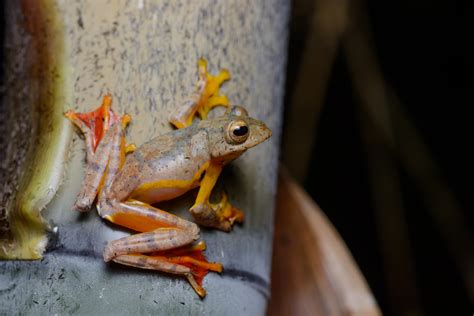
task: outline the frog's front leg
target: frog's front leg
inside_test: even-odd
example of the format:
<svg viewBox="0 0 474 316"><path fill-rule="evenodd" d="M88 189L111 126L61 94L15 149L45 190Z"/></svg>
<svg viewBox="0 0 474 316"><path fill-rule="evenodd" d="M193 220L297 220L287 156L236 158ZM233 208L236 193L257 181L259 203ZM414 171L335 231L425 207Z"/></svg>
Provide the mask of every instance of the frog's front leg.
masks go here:
<svg viewBox="0 0 474 316"><path fill-rule="evenodd" d="M212 227L225 231L230 231L234 222L242 223L244 219L244 213L240 210L232 206L228 200L227 196L224 192L220 203L214 204L209 201L212 191L222 170L223 166L218 163L211 162L207 170L203 179L200 184L200 188L194 205L190 210L196 221L203 226Z"/></svg>
<svg viewBox="0 0 474 316"><path fill-rule="evenodd" d="M201 119L206 119L209 111L214 107L219 106L223 106L227 107L229 104L227 97L219 94L219 89L223 82L230 79L230 73L225 69L220 71L218 75L214 76L208 73L207 68L207 62L203 59L198 60L198 72L199 76L196 91L192 94L183 102L169 118L170 123L174 125L177 128L183 128L191 125L194 117L197 113Z"/></svg>

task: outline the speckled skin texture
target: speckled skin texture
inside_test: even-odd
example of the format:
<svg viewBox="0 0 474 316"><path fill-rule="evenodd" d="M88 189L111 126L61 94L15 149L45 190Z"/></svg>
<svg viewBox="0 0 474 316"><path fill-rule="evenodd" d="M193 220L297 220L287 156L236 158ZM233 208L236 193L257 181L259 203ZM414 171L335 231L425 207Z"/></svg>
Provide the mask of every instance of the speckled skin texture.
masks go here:
<svg viewBox="0 0 474 316"><path fill-rule="evenodd" d="M225 168L215 192L225 188L232 203L246 212L245 223L229 233L203 229L201 235L208 245L206 254L210 261L222 261L225 271L221 274L210 273L203 282L208 296L203 300L199 299L186 280L150 271L143 271L103 262L102 251L107 241L130 235L127 231L101 220L94 210L86 214L80 214L71 210L84 173L85 155L83 141L76 136L62 187L43 214L58 228L52 239L50 249L41 262L0 262L0 312L37 313L120 314L169 314L263 315L269 291L274 199L276 187L286 49L287 19L290 4L286 0L244 1L235 0L217 1L75 1L57 0L57 6L66 26L68 56L73 104L65 105L65 110L90 111L100 104L102 95L109 92L113 97L113 108L118 113L130 113L132 122L128 129L127 140L138 145L173 129L166 120L180 99L192 92L197 78L197 62L200 57L207 58L210 73L217 73L220 68L228 68L232 79L223 85L221 92L229 97L231 103L244 105L251 116L264 121L274 133L271 139L249 151ZM161 208L190 219L187 209L192 205L194 196L190 193L175 201L159 204Z"/></svg>

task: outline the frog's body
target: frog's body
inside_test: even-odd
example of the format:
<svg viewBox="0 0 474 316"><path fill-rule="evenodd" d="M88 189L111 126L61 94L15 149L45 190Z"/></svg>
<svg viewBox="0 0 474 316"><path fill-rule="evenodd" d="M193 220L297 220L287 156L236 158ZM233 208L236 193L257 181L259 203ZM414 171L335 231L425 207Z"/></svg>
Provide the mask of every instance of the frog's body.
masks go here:
<svg viewBox="0 0 474 316"><path fill-rule="evenodd" d="M118 116L111 109L111 98L106 96L101 107L93 112L83 114L71 112L65 113L85 134L87 149L87 167L82 189L74 206L81 211L89 209L97 196L97 208L100 216L110 221L141 233L110 242L104 250L104 260L146 269L152 269L185 276L199 295L204 296L205 292L201 285L202 279L209 271L221 272L223 266L218 263L208 263L202 253L205 243L191 244L199 238L199 227L193 223L156 208L152 204L177 197L198 186L199 190L194 206L189 210L199 224L227 231L231 230L234 222L243 222L243 213L229 203L225 194L218 204L209 203L211 192L224 165L236 158L248 149L260 143L271 136L271 132L264 123L249 117L244 109L236 106L229 108L225 115L214 119L206 119L208 110L217 105L228 106L227 98L217 93L221 83L229 77L225 70L215 77L208 75L204 62L200 61L200 78L197 91L188 102L184 103L170 120L179 129L152 139L137 149L132 146L125 146L124 131L130 119L129 115ZM199 123L191 124L196 112L203 118ZM134 152L125 158L128 151Z"/></svg>
<svg viewBox="0 0 474 316"><path fill-rule="evenodd" d="M251 125L256 127L261 125L260 129L254 128L253 138L248 139L244 145L237 144L230 150L230 154L226 152L218 153L213 158L212 151L218 150L212 142L218 142L223 140L223 127L239 117L234 115L223 117L206 121L156 137L144 144L127 157L125 165L113 180L109 194L109 199L122 200L129 197L150 204L172 199L179 196L200 185L200 181L205 172L210 165L224 165L235 158L248 148L254 146L264 138L270 137L265 127L255 120L247 118Z"/></svg>
<svg viewBox="0 0 474 316"><path fill-rule="evenodd" d="M205 131L199 131L197 125L193 125L188 128L177 130L169 134L161 135L147 142L127 157L125 165L115 178L110 191L110 198L122 200L130 196L135 199L146 203L151 204L175 198L198 186L200 179L211 159L208 149L207 135Z"/></svg>

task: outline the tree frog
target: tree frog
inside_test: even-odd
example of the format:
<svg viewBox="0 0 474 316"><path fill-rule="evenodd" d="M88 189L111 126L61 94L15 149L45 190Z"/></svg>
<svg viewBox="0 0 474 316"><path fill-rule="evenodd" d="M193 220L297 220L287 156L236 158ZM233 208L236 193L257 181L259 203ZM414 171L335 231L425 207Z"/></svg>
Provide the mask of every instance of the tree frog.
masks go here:
<svg viewBox="0 0 474 316"><path fill-rule="evenodd" d="M219 203L213 204L208 200L224 165L235 159L248 149L268 139L272 133L264 123L249 116L244 108L237 106L230 106L227 97L219 94L220 85L230 77L227 69L214 76L208 73L205 60L198 61L199 77L196 90L170 117L170 121L177 129L169 133L158 136L138 147L125 144L125 130L132 117L128 115L117 115L111 108L112 100L109 95L105 96L101 105L97 110L87 113L66 112L65 114L83 133L86 141L87 161L84 181L74 207L80 211L89 210L95 200L99 216L111 222L139 233L107 243L103 254L104 260L135 267L160 271L185 276L199 297L204 297L206 293L202 285L203 278L209 271L222 272L222 264L208 262L203 253L205 246L203 241L195 243L199 238L200 229L196 224L152 206L158 202L175 198L192 189L199 187L195 203L189 210L198 224L230 232L235 222L243 222L244 213L230 204L225 193ZM221 117L207 119L207 113L215 106L227 106L227 112ZM194 116L199 116L202 120L193 122Z"/></svg>

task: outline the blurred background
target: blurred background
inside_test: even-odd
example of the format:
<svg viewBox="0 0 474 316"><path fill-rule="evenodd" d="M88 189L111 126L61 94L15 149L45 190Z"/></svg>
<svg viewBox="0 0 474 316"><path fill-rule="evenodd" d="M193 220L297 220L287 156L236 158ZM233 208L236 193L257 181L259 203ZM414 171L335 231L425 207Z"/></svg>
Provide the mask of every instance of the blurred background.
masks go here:
<svg viewBox="0 0 474 316"><path fill-rule="evenodd" d="M471 315L474 310L474 280L472 168L473 156L471 152L473 89L473 47L474 1L401 0L397 1L359 0L294 0L292 4L282 150L282 162L325 212L347 244L385 315Z"/></svg>

